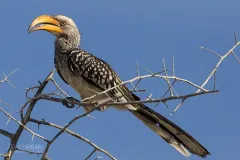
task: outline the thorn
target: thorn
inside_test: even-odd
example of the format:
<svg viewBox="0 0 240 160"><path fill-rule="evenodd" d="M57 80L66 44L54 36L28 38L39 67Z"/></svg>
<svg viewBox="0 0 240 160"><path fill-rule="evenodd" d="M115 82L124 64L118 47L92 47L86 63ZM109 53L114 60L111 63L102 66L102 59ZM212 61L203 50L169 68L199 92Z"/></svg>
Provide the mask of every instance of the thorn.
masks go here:
<svg viewBox="0 0 240 160"><path fill-rule="evenodd" d="M87 117L89 117L93 119L97 119L97 118L88 114Z"/></svg>
<svg viewBox="0 0 240 160"><path fill-rule="evenodd" d="M137 76L139 76L139 65L137 61Z"/></svg>
<svg viewBox="0 0 240 160"><path fill-rule="evenodd" d="M76 110L80 108L82 106L80 105L79 104L76 108Z"/></svg>
<svg viewBox="0 0 240 160"><path fill-rule="evenodd" d="M214 73L214 86L213 90L217 89L216 88L216 70ZM215 93L214 94L215 96Z"/></svg>
<svg viewBox="0 0 240 160"><path fill-rule="evenodd" d="M6 124L6 128L8 124L9 123L11 118L10 119L10 114L7 122Z"/></svg>
<svg viewBox="0 0 240 160"><path fill-rule="evenodd" d="M159 75L159 74L164 72L169 70L163 70L165 71L160 71L153 74L152 75L152 76Z"/></svg>
<svg viewBox="0 0 240 160"><path fill-rule="evenodd" d="M152 95L152 94L150 94L147 98L147 100L153 100L151 99Z"/></svg>
<svg viewBox="0 0 240 160"><path fill-rule="evenodd" d="M200 44L196 44L201 48L199 49L202 49L215 55L219 57L220 58L222 58L222 56L215 52L211 50L199 45Z"/></svg>
<svg viewBox="0 0 240 160"><path fill-rule="evenodd" d="M232 50L232 53L238 62L239 64L240 62L240 60L234 52Z"/></svg>
<svg viewBox="0 0 240 160"><path fill-rule="evenodd" d="M172 76L175 76L175 66L174 57L173 55L172 68Z"/></svg>
<svg viewBox="0 0 240 160"><path fill-rule="evenodd" d="M237 42L236 32L234 32L234 39L235 44L236 46Z"/></svg>
<svg viewBox="0 0 240 160"><path fill-rule="evenodd" d="M144 67L143 67L146 71L152 74L154 74L152 71Z"/></svg>
<svg viewBox="0 0 240 160"><path fill-rule="evenodd" d="M3 71L3 74L5 78L4 78L12 87L16 89L16 88L8 79L8 77L10 74L7 76Z"/></svg>
<svg viewBox="0 0 240 160"><path fill-rule="evenodd" d="M42 86L42 82L40 81L38 81L39 85Z"/></svg>
<svg viewBox="0 0 240 160"><path fill-rule="evenodd" d="M187 98L183 98L182 100L174 110L174 111L171 112L173 113L169 114L172 116L180 107L186 99Z"/></svg>
<svg viewBox="0 0 240 160"><path fill-rule="evenodd" d="M134 84L131 82L131 86L132 85L135 92L139 92L138 91Z"/></svg>
<svg viewBox="0 0 240 160"><path fill-rule="evenodd" d="M138 85L140 82L141 82L142 78L140 78L137 82L135 86L136 89Z"/></svg>
<svg viewBox="0 0 240 160"><path fill-rule="evenodd" d="M148 90L144 89L138 89L137 92L146 92ZM133 92L135 92L137 91L131 90L129 91Z"/></svg>
<svg viewBox="0 0 240 160"><path fill-rule="evenodd" d="M32 142L33 140L35 135L33 133L32 138Z"/></svg>

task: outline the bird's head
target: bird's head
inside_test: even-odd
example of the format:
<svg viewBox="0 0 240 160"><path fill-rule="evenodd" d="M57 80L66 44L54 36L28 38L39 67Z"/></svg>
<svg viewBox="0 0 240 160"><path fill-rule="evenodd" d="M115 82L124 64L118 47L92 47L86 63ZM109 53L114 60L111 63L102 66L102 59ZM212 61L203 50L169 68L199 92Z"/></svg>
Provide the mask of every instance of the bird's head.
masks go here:
<svg viewBox="0 0 240 160"><path fill-rule="evenodd" d="M62 15L58 15L54 16L50 15L42 15L36 18L35 18L31 24L28 29L29 33L40 30L44 30L56 36L56 40L55 43L56 47L61 48L61 50L67 50L69 49L78 47L78 46L80 42L80 34L77 27L72 19Z"/></svg>

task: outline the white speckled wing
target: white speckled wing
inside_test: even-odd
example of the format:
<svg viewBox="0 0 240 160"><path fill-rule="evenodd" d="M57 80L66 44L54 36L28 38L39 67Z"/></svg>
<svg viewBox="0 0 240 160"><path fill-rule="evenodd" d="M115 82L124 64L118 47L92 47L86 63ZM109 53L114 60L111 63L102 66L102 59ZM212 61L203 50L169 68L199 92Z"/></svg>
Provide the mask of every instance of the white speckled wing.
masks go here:
<svg viewBox="0 0 240 160"><path fill-rule="evenodd" d="M80 49L76 49L71 51L69 55L68 61L68 65L70 70L73 74L75 76L81 76L85 81L103 91L116 86L122 83L122 82L118 76L110 66L109 64L85 51ZM122 85L108 92L107 91L108 96L117 101L122 102L132 101L135 100L131 93L126 86ZM133 105L127 104L125 107L132 110L134 110L137 108Z"/></svg>

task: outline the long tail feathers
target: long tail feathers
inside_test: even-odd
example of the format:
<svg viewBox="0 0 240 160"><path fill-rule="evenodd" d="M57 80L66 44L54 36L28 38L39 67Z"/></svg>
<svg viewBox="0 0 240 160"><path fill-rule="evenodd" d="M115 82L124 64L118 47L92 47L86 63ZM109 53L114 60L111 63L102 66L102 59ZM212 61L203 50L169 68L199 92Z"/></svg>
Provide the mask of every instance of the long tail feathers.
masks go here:
<svg viewBox="0 0 240 160"><path fill-rule="evenodd" d="M201 144L190 135L178 126L160 114L153 110L142 104L141 103L141 107L140 107L136 110L130 110L131 112L143 122L151 129L157 134L160 136L182 154L187 157L191 156L190 155L189 151L192 153L197 155L201 157L205 157L210 154Z"/></svg>

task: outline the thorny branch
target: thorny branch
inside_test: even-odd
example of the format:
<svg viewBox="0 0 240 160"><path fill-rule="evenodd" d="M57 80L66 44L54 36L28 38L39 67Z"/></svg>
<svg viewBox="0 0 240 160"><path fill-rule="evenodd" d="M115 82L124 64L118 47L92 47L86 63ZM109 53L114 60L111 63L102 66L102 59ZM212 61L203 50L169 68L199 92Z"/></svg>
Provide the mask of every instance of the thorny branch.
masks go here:
<svg viewBox="0 0 240 160"><path fill-rule="evenodd" d="M13 135L13 134L5 130L1 129L0 130L0 134L2 134L2 135L7 137L11 139Z"/></svg>
<svg viewBox="0 0 240 160"><path fill-rule="evenodd" d="M52 139L47 145L47 147L46 147L44 152L42 156L42 159L46 159L47 158L47 154L50 147L53 142L64 132L65 132L68 127L73 123L79 119L88 115L99 107L101 107L97 105L96 107L91 110L81 115L77 116L76 116L67 124L62 128L61 129ZM96 149L94 150L98 150L104 153L108 156L113 160L116 160L116 158L115 158L110 154L106 151L105 151L102 149L98 147L96 146L98 145L96 145L91 142L90 143L88 142L90 144ZM82 136L81 138L83 138ZM85 142L87 142L86 140Z"/></svg>
<svg viewBox="0 0 240 160"><path fill-rule="evenodd" d="M10 116L12 115L6 112L6 111L1 108L0 107L0 111L6 115L8 117L10 118L8 119L11 119L17 123L23 128L32 134L32 140L35 136L38 137L43 140L47 142L49 141L44 137L34 132L30 129L27 127L22 123L12 116ZM12 138L15 136L12 134L11 137Z"/></svg>
<svg viewBox="0 0 240 160"><path fill-rule="evenodd" d="M6 154L5 154L6 156L4 160L10 160L14 153L14 152L16 149L17 148L11 146L17 146L17 143L24 129L26 129L30 132L31 131L27 129L26 125L28 122L31 114L34 107L37 102L37 100L33 100L29 105L28 109L27 109L26 113L23 118L19 124L20 124L17 130L11 140L11 143L9 148ZM47 77L41 85L39 89L37 91L35 95L36 96L40 95L46 86L53 75L54 73L54 69ZM39 135L38 137L43 139L47 142L49 141L45 138ZM34 136L38 135L33 132L31 132ZM13 118L12 115L11 117ZM18 120L17 122L19 122Z"/></svg>
<svg viewBox="0 0 240 160"><path fill-rule="evenodd" d="M111 155L106 151L95 144L86 138L82 136L81 135L74 132L68 129L66 129L63 131L83 141L87 143L93 147L94 147L94 149L99 151L102 152L110 157L112 157L113 160L115 158L111 156L113 155ZM29 121L35 123L39 125L45 125L53 127L58 129L63 130L63 127L53 123L44 121L42 119L42 121L31 118L30 119Z"/></svg>
<svg viewBox="0 0 240 160"><path fill-rule="evenodd" d="M161 102L164 103L171 100L175 100L184 99L184 100L188 98L197 96L205 94L214 93L219 92L219 90L210 90L210 91L195 93L184 95L177 96L173 96L165 98L159 99L152 99L136 101L122 102L109 102L100 104L100 106L106 106L117 105L134 104L151 103ZM54 97L46 95L42 95L38 97L35 97L40 100L40 99L52 101L62 103L66 100L65 99ZM77 104L75 105L82 106L94 106L97 104L89 102L72 101L69 103Z"/></svg>
<svg viewBox="0 0 240 160"><path fill-rule="evenodd" d="M217 70L222 62L230 55L232 54L240 64L240 61L236 54L235 55L234 51L236 48L236 47L240 45L240 40L238 43L236 40L236 36L234 32L234 37L235 43L233 47L227 52L222 56L219 54L213 51L202 46L198 45L200 48L201 49L202 49L215 55L220 58L218 62L209 75L203 83L198 89L195 93L197 93L201 92L201 88L204 88L205 86L214 75L214 81L213 88L215 91L216 85L216 74ZM182 100L173 111L171 114L172 115L177 111L186 99L182 99Z"/></svg>
<svg viewBox="0 0 240 160"><path fill-rule="evenodd" d="M35 120L31 118L30 118L32 111L36 104L42 94L42 92L47 85L49 81L52 81L53 83L56 87L62 93L58 94L54 92L55 93L45 94L48 95L57 95L61 97L61 94L67 95L60 87L52 78L54 71L52 71L43 82L44 83L40 83L40 86L36 86L32 87L26 89L26 97L27 101L23 106L22 104L22 108L20 112L21 118L22 116L21 121L19 121L10 114L1 108L0 107L0 111L6 115L9 119L7 123L8 123L11 118L14 121L19 124L19 128L17 129L16 133L13 134L9 132L2 129L0 129L0 134L7 137L11 139L11 144L6 154L1 154L0 156L3 156L5 160L10 160L12 156L16 150L18 151L25 152L29 154L40 155L42 154L42 160L45 159L49 159L47 156L47 152L53 142L64 132L66 132L73 136L74 136L86 142L96 149L96 150L101 152L105 154L111 158L111 159L116 160L112 155L89 140L76 133L72 131L67 129L72 123L81 118L85 116L89 116L89 113L93 111L88 112L76 117L72 120L64 127L63 127L50 123L41 122L41 124L47 125L60 129L59 133L51 140L49 140L42 136L34 132L26 126L29 121L37 123L36 122L40 123L40 121ZM40 138L46 142L47 146L44 152L43 153L39 152L35 152L27 150L25 150L16 147L17 145L18 140L24 129L28 131L32 134L32 141L35 136L36 136ZM36 89L38 89L35 94L33 98L29 98L28 96L28 92L31 91L33 92ZM28 108L24 116L24 111L23 113L24 108ZM2 103L6 105L7 106L11 106L6 103L3 100ZM97 110L97 105L96 108Z"/></svg>
<svg viewBox="0 0 240 160"><path fill-rule="evenodd" d="M211 78L216 72L218 68L223 61L224 60L231 54L235 55L235 57L237 57L234 53L235 48L240 45L240 41L236 43L235 44L227 53L226 53L222 56L221 56L214 52L201 46L200 45L200 49L204 49L211 53L214 53L218 55L219 58L220 56L220 59L210 74L207 78L203 83L201 86L201 88L205 86ZM198 89L197 92L200 92L200 89ZM237 59L238 61L238 58Z"/></svg>
<svg viewBox="0 0 240 160"><path fill-rule="evenodd" d="M40 152L35 152L27 150L24 150L19 148L15 148L16 151L24 152L29 154L32 155L36 155L38 156L44 153Z"/></svg>
<svg viewBox="0 0 240 160"><path fill-rule="evenodd" d="M177 81L181 81L186 83L192 86L205 92L207 92L209 91L188 80L174 76L166 76L158 74L150 74L148 75L138 76L132 79L125 81L118 85L114 87L112 87L102 92L98 93L97 93L94 95L90 97L88 97L82 100L84 103L84 101L92 99L103 94L105 94L112 90L114 90L114 89L123 85L125 85L140 79L144 79L153 77L160 78L164 79L164 80L168 79L172 79Z"/></svg>
<svg viewBox="0 0 240 160"><path fill-rule="evenodd" d="M4 78L3 80L0 80L0 84L6 81L7 82L14 87L12 88L16 88L15 87L10 81L8 78L15 73L18 69L16 69L7 75L3 72Z"/></svg>
<svg viewBox="0 0 240 160"><path fill-rule="evenodd" d="M116 160L110 153L103 149L98 146L86 138L77 133L70 130L68 128L71 124L83 117L88 116L92 112L103 105L107 106L116 105L132 104L149 103L162 103L166 105L168 101L175 100L180 100L180 102L177 106L172 113L176 112L186 99L196 96L206 94L219 92L216 89L216 72L220 65L227 56L233 55L240 64L240 61L234 51L235 48L240 45L240 42L237 42L235 35L235 43L233 47L226 53L222 56L215 52L202 46L200 48L215 55L220 58L220 59L212 71L201 86L186 79L178 77L175 73L175 68L174 59L173 57L172 70L172 74L168 72L164 58L163 59L163 67L164 71L155 73L146 68L143 68L151 74L144 75L140 75L139 66L137 62L137 76L116 86L94 95L86 98L81 101L71 101L66 97L70 97L53 78L54 71L52 71L42 83L38 86L33 86L26 89L26 102L21 106L20 114L21 120L19 121L11 115L11 113L6 112L4 109L0 108L1 112L8 117L7 125L10 120L15 121L19 126L15 133L11 133L5 130L0 129L0 134L4 136L9 138L11 142L10 146L6 154L0 154L6 160L10 160L15 150L25 152L29 154L42 155L42 159L49 159L47 156L49 150L51 146L54 142L61 134L65 132L74 137L87 143L93 147L93 150L86 156L86 160L90 159L94 153L98 153L97 151L101 152L106 155L111 159ZM160 99L156 99L152 98L152 94L145 100L126 102L119 102L113 101L100 104L87 101L85 100L90 100L95 97L100 95L105 94L114 89L123 85L132 84L133 88L132 92L146 91L144 90L139 90L137 87L142 80L152 77L159 78L167 82L168 86L168 89ZM68 124L63 127L53 123L42 120L42 121L31 118L31 114L36 104L40 100L45 100L57 102L62 103L67 100L70 103L80 106L92 105L95 108L90 111L78 116L75 116ZM29 131L32 135L32 140L36 136L45 141L47 145L44 152L34 152L11 146L17 146L17 144L19 139L22 134L23 130ZM59 132L50 140L36 133L27 127L28 122L34 123L38 125L43 125L53 127L59 129ZM178 95L177 91L173 87L177 82L182 82L192 86L197 90L197 92L184 95ZM42 93L44 89L48 84L49 80L55 85L56 89L54 92L45 94ZM16 87L7 79L17 70L15 70L7 75L3 72L4 78L0 83L7 82L14 87ZM213 90L209 90L204 88L209 81L214 76L214 85ZM0 102L11 109L11 106L4 101L0 100ZM33 93L35 93L34 96L29 96L30 91ZM97 159L101 158L98 155L96 158ZM170 96L166 97L169 92ZM27 110L24 112L25 108ZM134 82L136 83L134 86Z"/></svg>

